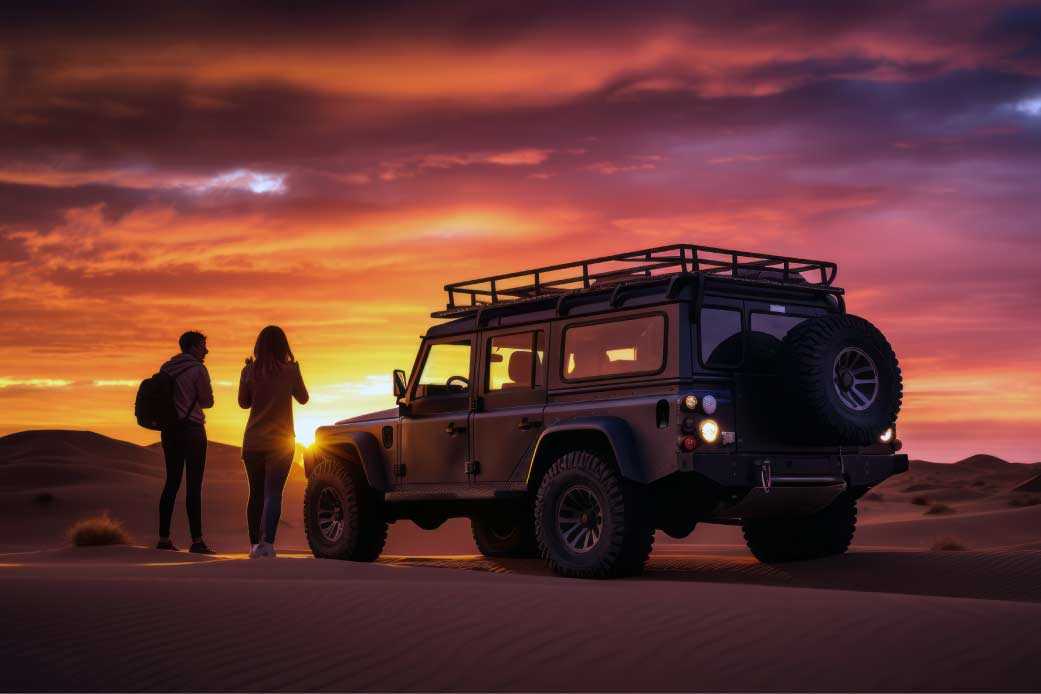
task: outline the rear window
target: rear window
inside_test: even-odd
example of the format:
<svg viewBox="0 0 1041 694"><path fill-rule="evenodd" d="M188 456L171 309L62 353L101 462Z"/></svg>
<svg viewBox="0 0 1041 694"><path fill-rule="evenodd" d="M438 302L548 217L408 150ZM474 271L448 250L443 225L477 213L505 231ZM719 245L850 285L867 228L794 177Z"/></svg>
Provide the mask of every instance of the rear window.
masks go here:
<svg viewBox="0 0 1041 694"><path fill-rule="evenodd" d="M778 340L782 340L792 328L806 320L804 317L774 314L758 313L752 313L750 320L750 328L752 332L764 333Z"/></svg>
<svg viewBox="0 0 1041 694"><path fill-rule="evenodd" d="M741 310L706 307L702 309L699 323L700 345L702 362L707 366L735 366L741 363L743 354Z"/></svg>
<svg viewBox="0 0 1041 694"><path fill-rule="evenodd" d="M666 324L664 315L653 315L636 318L567 327L564 332L563 374L564 380L574 380L632 375L658 372L663 368L665 361L665 336Z"/></svg>

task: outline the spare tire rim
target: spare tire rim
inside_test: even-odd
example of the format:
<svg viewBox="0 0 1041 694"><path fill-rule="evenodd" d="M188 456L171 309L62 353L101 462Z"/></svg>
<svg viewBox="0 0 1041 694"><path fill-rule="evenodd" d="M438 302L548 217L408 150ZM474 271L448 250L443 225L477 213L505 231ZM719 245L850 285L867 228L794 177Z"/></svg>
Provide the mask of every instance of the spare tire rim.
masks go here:
<svg viewBox="0 0 1041 694"><path fill-rule="evenodd" d="M584 554L596 547L602 533L604 522L602 510L599 500L591 488L583 485L576 485L568 489L558 502L556 517L558 531L563 542L570 551L579 554Z"/></svg>
<svg viewBox="0 0 1041 694"><path fill-rule="evenodd" d="M323 539L331 544L337 542L343 534L344 526L344 507L339 493L333 487L324 487L319 494L317 514L318 527Z"/></svg>
<svg viewBox="0 0 1041 694"><path fill-rule="evenodd" d="M880 378L878 369L875 363L867 353L858 347L845 347L837 356L834 362L833 375L834 388L842 404L851 410L859 412L866 410L874 403L878 395Z"/></svg>

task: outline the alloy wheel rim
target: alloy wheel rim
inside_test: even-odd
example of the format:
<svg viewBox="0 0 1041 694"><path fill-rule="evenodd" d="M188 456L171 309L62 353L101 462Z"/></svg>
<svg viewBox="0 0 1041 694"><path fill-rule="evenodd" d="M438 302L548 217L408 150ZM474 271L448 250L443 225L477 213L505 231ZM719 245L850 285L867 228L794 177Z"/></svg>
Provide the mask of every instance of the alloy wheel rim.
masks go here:
<svg viewBox="0 0 1041 694"><path fill-rule="evenodd" d="M844 406L853 411L860 412L867 410L876 400L879 392L880 378L878 369L873 359L864 351L857 347L845 347L836 357L833 368L833 382L836 394Z"/></svg>
<svg viewBox="0 0 1041 694"><path fill-rule="evenodd" d="M331 487L324 487L320 493L318 503L317 519L320 532L324 540L330 543L336 543L341 537L344 530L344 506L338 491Z"/></svg>
<svg viewBox="0 0 1041 694"><path fill-rule="evenodd" d="M595 548L599 542L603 530L604 520L601 504L592 489L584 485L576 485L568 489L557 504L556 518L557 530L562 541L568 550L577 554L583 554Z"/></svg>

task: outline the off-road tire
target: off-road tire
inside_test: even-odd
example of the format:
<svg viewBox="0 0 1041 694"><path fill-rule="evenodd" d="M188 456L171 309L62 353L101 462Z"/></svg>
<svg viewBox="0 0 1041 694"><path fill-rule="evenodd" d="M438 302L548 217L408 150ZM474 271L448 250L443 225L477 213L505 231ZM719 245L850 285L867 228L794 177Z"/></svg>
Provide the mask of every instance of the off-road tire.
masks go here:
<svg viewBox="0 0 1041 694"><path fill-rule="evenodd" d="M808 517L748 520L743 525L743 533L748 548L759 561L768 564L820 558L842 554L846 552L854 536L857 518L857 501L847 492L843 492L827 507Z"/></svg>
<svg viewBox="0 0 1041 694"><path fill-rule="evenodd" d="M480 516L471 518L471 527L474 540L480 553L485 556L495 558L501 557L508 558L537 557L539 553L534 527L534 518L529 506L527 514L522 511Z"/></svg>
<svg viewBox="0 0 1041 694"><path fill-rule="evenodd" d="M536 497L534 518L536 536L540 554L555 572L563 576L579 578L607 578L640 574L652 548L654 537L653 519L649 506L647 487L622 479L613 463L592 451L580 450L567 453L556 460L542 478ZM581 553L571 551L558 528L557 517L558 508L564 496L574 489L590 490L602 512L602 529L598 541L590 548Z"/></svg>
<svg viewBox="0 0 1041 694"><path fill-rule="evenodd" d="M376 561L384 547L388 529L388 525L384 515L382 494L369 486L360 465L334 459L321 461L313 470L309 478L304 498L304 527L308 543L315 557L367 562ZM342 505L342 530L337 537L330 539L323 534L318 515L321 495L324 489L330 490Z"/></svg>
<svg viewBox="0 0 1041 694"><path fill-rule="evenodd" d="M781 352L780 372L788 424L784 429L785 437L792 443L803 444L868 446L877 443L884 430L894 426L902 402L902 377L897 357L885 336L867 320L853 315L830 315L809 319L793 328L785 337ZM835 374L838 356L848 348L858 350L870 357L877 371L878 383L873 402L862 411L855 411L843 403L838 391Z"/></svg>

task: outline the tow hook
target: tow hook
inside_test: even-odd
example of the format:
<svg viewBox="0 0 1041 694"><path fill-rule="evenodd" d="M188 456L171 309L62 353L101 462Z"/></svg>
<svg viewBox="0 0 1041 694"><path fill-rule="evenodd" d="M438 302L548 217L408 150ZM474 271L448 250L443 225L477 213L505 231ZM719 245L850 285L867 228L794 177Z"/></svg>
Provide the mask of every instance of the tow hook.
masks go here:
<svg viewBox="0 0 1041 694"><path fill-rule="evenodd" d="M757 463L759 469L760 485L766 494L770 493L772 485L772 478L771 461L767 459Z"/></svg>

